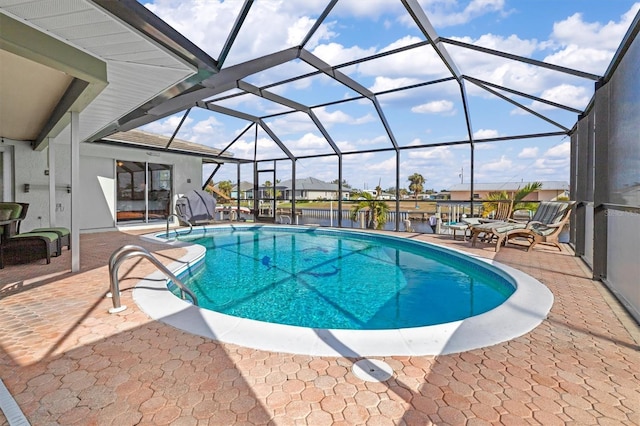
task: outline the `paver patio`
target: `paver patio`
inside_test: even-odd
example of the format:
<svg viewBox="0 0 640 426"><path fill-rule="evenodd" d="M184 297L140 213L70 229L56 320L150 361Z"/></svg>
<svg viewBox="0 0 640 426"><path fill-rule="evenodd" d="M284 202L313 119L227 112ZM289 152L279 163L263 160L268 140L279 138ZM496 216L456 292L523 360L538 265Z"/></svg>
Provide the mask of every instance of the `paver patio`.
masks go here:
<svg viewBox="0 0 640 426"><path fill-rule="evenodd" d="M113 251L124 244L141 244L168 264L184 250L141 241L135 231L83 234L81 238L81 272L70 273L70 253L66 251L49 265L42 263L7 267L0 271L0 377L32 425L55 424L103 425L166 424L177 425L230 424L389 425L578 424L640 425L640 330L601 284L591 280L587 269L567 246L562 252L541 247L529 253L513 244L496 254L491 246L480 244L476 248L447 236L404 234L495 259L530 274L550 288L556 298L549 316L540 326L524 336L494 346L451 355L429 356L378 357L393 367L394 377L382 383L362 381L350 371L357 358L330 358L266 352L217 342L181 331L147 317L131 299L131 287L155 268L146 260L128 260L120 269L122 302L130 308L119 314L109 315L107 260ZM0 425L9 423L0 414Z"/></svg>

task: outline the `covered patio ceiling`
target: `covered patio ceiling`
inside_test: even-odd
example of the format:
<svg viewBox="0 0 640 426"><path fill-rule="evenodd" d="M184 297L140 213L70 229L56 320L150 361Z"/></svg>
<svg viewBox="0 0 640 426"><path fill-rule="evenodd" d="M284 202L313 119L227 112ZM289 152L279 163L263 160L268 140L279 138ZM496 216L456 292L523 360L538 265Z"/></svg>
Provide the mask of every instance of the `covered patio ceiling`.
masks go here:
<svg viewBox="0 0 640 426"><path fill-rule="evenodd" d="M133 17L140 17L140 27L132 26L114 16L97 2L88 1L8 0L0 3L0 137L27 142L35 149L40 150L47 146L50 138L61 136L68 139L69 110L80 113L80 140L87 140L99 132L114 133L117 129L117 120L162 93L205 71L207 67L197 57L200 52L172 29L162 33L165 26L149 24L155 17L137 2L104 2L113 7L126 7Z"/></svg>

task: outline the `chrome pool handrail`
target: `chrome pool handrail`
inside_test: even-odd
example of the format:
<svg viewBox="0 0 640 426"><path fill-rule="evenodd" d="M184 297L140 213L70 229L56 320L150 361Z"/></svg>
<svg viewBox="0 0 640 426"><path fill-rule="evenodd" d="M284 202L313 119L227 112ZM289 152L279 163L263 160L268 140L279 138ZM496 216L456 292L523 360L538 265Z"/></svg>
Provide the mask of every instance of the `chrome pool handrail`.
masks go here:
<svg viewBox="0 0 640 426"><path fill-rule="evenodd" d="M167 218L166 227L166 231L165 235L166 239L169 239L169 231L170 219L173 217L177 217L180 221L180 216L176 214L170 214ZM182 235L187 235L191 233L193 231L193 227L191 223L190 222L186 222L189 226L189 232L188 232ZM177 231L176 232L176 237L179 235Z"/></svg>
<svg viewBox="0 0 640 426"><path fill-rule="evenodd" d="M127 308L126 305L121 305L118 276L117 275L120 265L127 259L138 256L146 258L154 264L158 270L162 272L171 279L174 284L180 289L182 299L185 299L185 292L191 299L193 304L198 306L197 298L191 290L163 264L145 248L137 245L125 245L114 251L109 260L110 291L113 307L109 309L109 313L115 313L123 311Z"/></svg>

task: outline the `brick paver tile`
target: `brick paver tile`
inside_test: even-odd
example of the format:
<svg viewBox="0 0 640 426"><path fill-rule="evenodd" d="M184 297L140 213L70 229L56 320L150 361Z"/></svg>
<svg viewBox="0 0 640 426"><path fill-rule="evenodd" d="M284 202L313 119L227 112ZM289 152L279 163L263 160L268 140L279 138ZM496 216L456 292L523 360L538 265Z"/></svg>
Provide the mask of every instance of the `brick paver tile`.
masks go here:
<svg viewBox="0 0 640 426"><path fill-rule="evenodd" d="M542 249L529 252L510 246L497 254L489 248L469 248L468 243L424 235L418 237L489 257L525 271L549 286L556 299L547 320L524 336L493 346L453 355L382 357L397 374L384 383L364 382L350 371L355 359L272 353L218 342L186 333L152 320L137 308L131 289L139 279L155 269L146 261L129 261L121 266L122 301L130 307L120 315L107 314L112 301L105 299L108 258L115 248L128 244L140 244L158 252L168 262L179 257L184 249L170 248L140 240L135 233L82 234L82 272L69 274L70 255L66 252L49 265L12 265L0 271L0 282L24 282L20 286L4 287L0 305L0 322L14 327L0 329L0 363L5 383L32 424L170 424L174 426L206 424L333 424L337 425L444 424L557 425L561 424L640 425L640 378L638 342L626 331L590 276L569 251L557 252Z"/></svg>

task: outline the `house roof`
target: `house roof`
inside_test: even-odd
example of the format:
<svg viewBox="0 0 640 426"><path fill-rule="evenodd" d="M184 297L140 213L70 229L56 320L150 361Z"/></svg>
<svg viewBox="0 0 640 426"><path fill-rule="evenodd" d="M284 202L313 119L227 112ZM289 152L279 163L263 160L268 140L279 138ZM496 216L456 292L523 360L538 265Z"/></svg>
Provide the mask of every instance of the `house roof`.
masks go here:
<svg viewBox="0 0 640 426"><path fill-rule="evenodd" d="M516 191L534 182L524 182L521 181L517 182L480 183L476 182L474 184L474 191ZM542 190L561 190L559 191L569 190L569 183L562 181L541 181L542 185ZM470 183L464 183L462 184L455 184L448 188L448 192L453 192L470 191Z"/></svg>
<svg viewBox="0 0 640 426"><path fill-rule="evenodd" d="M241 192L248 191L252 191L253 189L253 184L250 182L245 181L241 181L240 184L240 190ZM232 191L237 191L238 185L236 185L238 184L234 185Z"/></svg>
<svg viewBox="0 0 640 426"><path fill-rule="evenodd" d="M311 177L299 179L295 179L295 189L298 191L304 190L309 191L338 191L338 185L334 183L328 183L318 179ZM282 188L288 189L292 189L292 181L291 179L278 183L277 187Z"/></svg>
<svg viewBox="0 0 640 426"><path fill-rule="evenodd" d="M125 132L119 132L101 139L100 142L115 144L124 144L142 149L158 150L181 154L196 155L203 157L203 159L215 160L232 158L233 154L224 152L222 155L220 150L195 143L178 139L173 139L168 149L166 148L171 138L164 136L138 130L132 130Z"/></svg>

